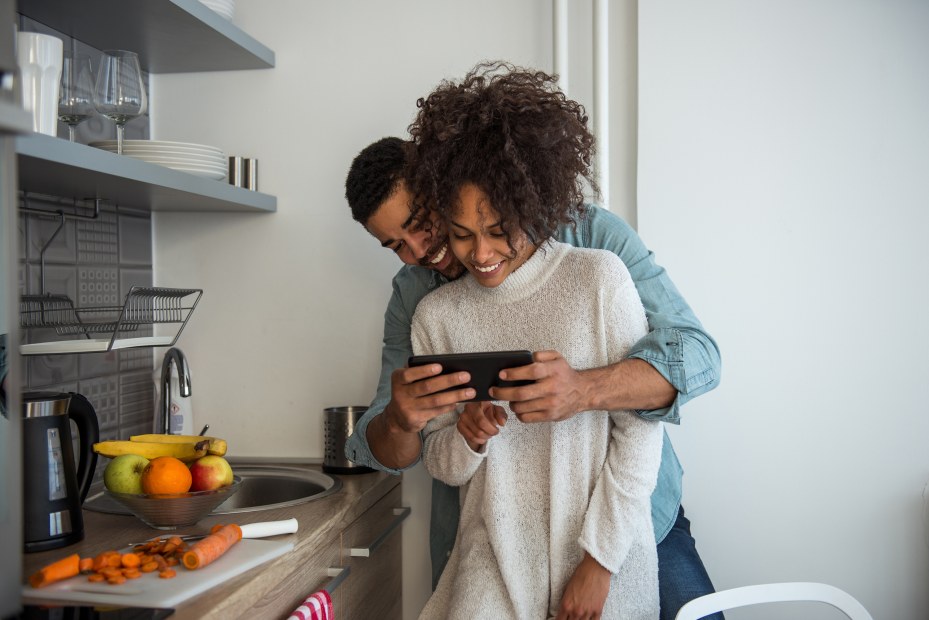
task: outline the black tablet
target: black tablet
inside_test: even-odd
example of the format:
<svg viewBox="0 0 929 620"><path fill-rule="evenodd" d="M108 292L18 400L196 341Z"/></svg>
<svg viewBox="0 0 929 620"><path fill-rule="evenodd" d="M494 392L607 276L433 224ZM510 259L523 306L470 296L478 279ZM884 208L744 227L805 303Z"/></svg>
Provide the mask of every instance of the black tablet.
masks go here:
<svg viewBox="0 0 929 620"><path fill-rule="evenodd" d="M533 382L528 380L516 381L504 381L499 378L499 371L527 365L533 362L532 353L527 350L512 351L484 352L411 356L408 362L409 367L436 363L442 366L442 374L464 371L470 373L471 379L467 384L455 386L444 391L456 390L468 386L476 389L476 396L470 401L488 401L492 399L489 393L489 387L510 387L526 385Z"/></svg>

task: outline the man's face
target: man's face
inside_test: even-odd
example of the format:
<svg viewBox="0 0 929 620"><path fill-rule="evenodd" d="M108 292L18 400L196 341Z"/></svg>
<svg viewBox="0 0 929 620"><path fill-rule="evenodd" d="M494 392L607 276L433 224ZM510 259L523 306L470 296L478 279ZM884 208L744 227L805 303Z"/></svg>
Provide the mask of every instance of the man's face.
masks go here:
<svg viewBox="0 0 929 620"><path fill-rule="evenodd" d="M413 221L411 206L411 197L401 180L396 189L367 221L366 228L384 247L393 251L405 264L421 266L438 271L450 279L458 277L463 271L463 267L448 248L447 235L434 213L430 212L427 217L432 226L425 226Z"/></svg>

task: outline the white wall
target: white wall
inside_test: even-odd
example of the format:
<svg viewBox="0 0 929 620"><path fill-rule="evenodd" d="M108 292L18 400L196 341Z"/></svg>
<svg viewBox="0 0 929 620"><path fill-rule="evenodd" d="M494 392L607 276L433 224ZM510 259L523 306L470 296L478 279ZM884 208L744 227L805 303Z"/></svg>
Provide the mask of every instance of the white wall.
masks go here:
<svg viewBox="0 0 929 620"><path fill-rule="evenodd" d="M929 417L924 394L929 368L926 308L929 303L929 199L929 2L900 0L763 0L759 2L652 0L639 4L639 230L719 343L723 356L723 380L718 390L686 406L681 427L671 434L685 468L685 506L693 521L698 544L718 588L783 580L824 581L844 588L862 601L876 619L929 618L927 548L920 496L929 474ZM771 618L780 616L748 613L729 617ZM795 610L788 617L825 617Z"/></svg>

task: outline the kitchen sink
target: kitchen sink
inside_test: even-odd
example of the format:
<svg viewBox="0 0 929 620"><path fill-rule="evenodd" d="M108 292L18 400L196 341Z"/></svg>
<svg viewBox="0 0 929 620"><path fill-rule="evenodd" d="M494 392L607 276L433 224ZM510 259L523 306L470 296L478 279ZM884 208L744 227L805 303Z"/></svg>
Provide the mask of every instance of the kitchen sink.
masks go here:
<svg viewBox="0 0 929 620"><path fill-rule="evenodd" d="M238 513L286 507L298 505L336 493L341 489L342 484L340 480L318 471L288 466L255 464L239 465L233 464L234 472L243 478L241 489L211 512L214 514Z"/></svg>
<svg viewBox="0 0 929 620"><path fill-rule="evenodd" d="M341 480L318 471L297 466L259 463L239 464L232 462L234 473L242 478L241 488L232 496L213 510L211 514L225 514L257 511L295 506L331 495L339 491L342 486ZM127 509L102 492L87 498L83 505L86 510L114 514L131 514Z"/></svg>

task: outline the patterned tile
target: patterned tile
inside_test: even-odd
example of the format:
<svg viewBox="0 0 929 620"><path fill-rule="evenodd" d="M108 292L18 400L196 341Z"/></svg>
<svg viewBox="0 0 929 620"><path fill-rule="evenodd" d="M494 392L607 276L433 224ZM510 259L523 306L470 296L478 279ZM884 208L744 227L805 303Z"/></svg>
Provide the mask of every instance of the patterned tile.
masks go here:
<svg viewBox="0 0 929 620"><path fill-rule="evenodd" d="M116 213L112 212L101 211L95 220L76 220L77 250L77 260L81 263L108 264L116 264L118 260L118 226Z"/></svg>
<svg viewBox="0 0 929 620"><path fill-rule="evenodd" d="M79 361L79 377L82 381L95 378L104 377L117 374L119 369L119 354L116 350L111 352L81 354L77 356Z"/></svg>
<svg viewBox="0 0 929 620"><path fill-rule="evenodd" d="M118 269L115 265L111 267L94 265L95 266L82 266L78 268L78 285L77 306L81 308L107 306L123 306L123 301L119 294Z"/></svg>
<svg viewBox="0 0 929 620"><path fill-rule="evenodd" d="M31 214L27 215L29 220L26 232L26 259L38 263L41 259L43 246L45 250L45 263L74 263L76 258L76 243L75 224L74 220L66 219L63 227L59 218Z"/></svg>
<svg viewBox="0 0 929 620"><path fill-rule="evenodd" d="M120 433L128 438L125 432L125 428L145 425L150 433L152 431L155 412L154 391L154 384L151 372L132 372L119 374L120 412Z"/></svg>
<svg viewBox="0 0 929 620"><path fill-rule="evenodd" d="M151 265L152 257L152 229L150 217L144 218L136 217L121 211L119 217L119 264L124 265Z"/></svg>
<svg viewBox="0 0 929 620"><path fill-rule="evenodd" d="M96 413L101 431L118 429L120 412L118 383L116 374L111 376L92 379L80 380L77 392L86 397L93 407Z"/></svg>

